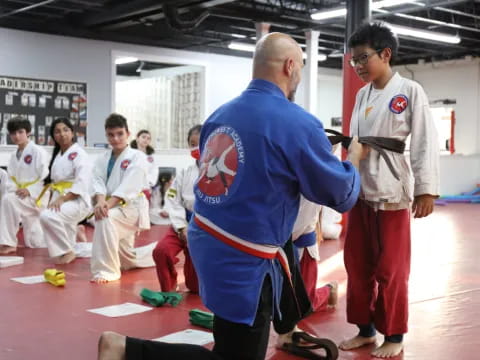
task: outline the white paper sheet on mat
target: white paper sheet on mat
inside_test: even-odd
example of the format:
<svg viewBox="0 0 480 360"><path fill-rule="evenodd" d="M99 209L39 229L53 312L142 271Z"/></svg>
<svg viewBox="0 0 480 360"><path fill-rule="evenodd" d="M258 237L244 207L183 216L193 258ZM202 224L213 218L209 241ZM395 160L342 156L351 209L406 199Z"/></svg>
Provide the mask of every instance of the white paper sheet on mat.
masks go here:
<svg viewBox="0 0 480 360"><path fill-rule="evenodd" d="M33 276L21 277L11 278L12 281L18 282L24 284L28 284L28 285L32 284L36 284L46 282L46 281L43 275L37 275Z"/></svg>
<svg viewBox="0 0 480 360"><path fill-rule="evenodd" d="M118 317L131 315L141 313L148 311L153 310L153 308L133 303L127 303L129 302L121 304L103 307L102 308L90 309L86 311L109 317Z"/></svg>
<svg viewBox="0 0 480 360"><path fill-rule="evenodd" d="M24 262L24 258L19 256L1 256L0 259L0 268L3 268L21 264L25 263Z"/></svg>
<svg viewBox="0 0 480 360"><path fill-rule="evenodd" d="M74 250L76 257L83 258L91 258L92 254L92 243L90 242L80 242L75 244L74 249Z"/></svg>
<svg viewBox="0 0 480 360"><path fill-rule="evenodd" d="M153 339L153 341L158 341L170 343L181 343L186 344L201 345L199 346L205 345L214 341L213 333L209 332L191 329L187 329L182 331L181 331L164 336L159 338Z"/></svg>

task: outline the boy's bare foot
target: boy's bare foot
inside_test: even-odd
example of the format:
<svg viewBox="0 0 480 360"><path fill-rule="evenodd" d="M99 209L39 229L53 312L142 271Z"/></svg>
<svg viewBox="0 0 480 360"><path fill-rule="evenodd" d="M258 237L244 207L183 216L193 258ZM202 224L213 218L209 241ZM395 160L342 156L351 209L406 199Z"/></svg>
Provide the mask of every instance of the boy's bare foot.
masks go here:
<svg viewBox="0 0 480 360"><path fill-rule="evenodd" d="M372 356L380 358L387 358L394 357L398 355L402 352L403 348L403 343L394 343L386 341L383 344L372 352Z"/></svg>
<svg viewBox="0 0 480 360"><path fill-rule="evenodd" d="M343 341L339 344L339 348L346 351L356 349L363 346L375 343L376 339L376 337L375 336L369 337L363 337L358 335L348 340Z"/></svg>
<svg viewBox="0 0 480 360"><path fill-rule="evenodd" d="M67 264L73 261L76 257L74 252L69 252L65 254L54 259L55 264Z"/></svg>
<svg viewBox="0 0 480 360"><path fill-rule="evenodd" d="M335 280L327 284L330 288L329 296L328 297L327 308L331 309L336 307L338 300L338 284Z"/></svg>
<svg viewBox="0 0 480 360"><path fill-rule="evenodd" d="M126 342L126 337L114 332L107 331L102 334L99 340L98 349L98 360L125 360Z"/></svg>
<svg viewBox="0 0 480 360"><path fill-rule="evenodd" d="M5 245L0 245L0 255L5 255L13 253L17 252L16 251L16 247L9 246Z"/></svg>

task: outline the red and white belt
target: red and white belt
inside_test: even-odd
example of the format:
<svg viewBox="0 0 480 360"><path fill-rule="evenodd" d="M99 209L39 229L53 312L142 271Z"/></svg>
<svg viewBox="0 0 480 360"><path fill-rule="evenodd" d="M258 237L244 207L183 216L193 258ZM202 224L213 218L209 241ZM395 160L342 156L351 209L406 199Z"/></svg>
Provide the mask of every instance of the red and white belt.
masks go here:
<svg viewBox="0 0 480 360"><path fill-rule="evenodd" d="M257 244L242 239L220 228L204 217L196 213L194 216L195 223L203 230L224 243L238 250L253 256L265 259L277 259L287 275L290 282L291 282L291 274L287 257L282 247L271 245Z"/></svg>

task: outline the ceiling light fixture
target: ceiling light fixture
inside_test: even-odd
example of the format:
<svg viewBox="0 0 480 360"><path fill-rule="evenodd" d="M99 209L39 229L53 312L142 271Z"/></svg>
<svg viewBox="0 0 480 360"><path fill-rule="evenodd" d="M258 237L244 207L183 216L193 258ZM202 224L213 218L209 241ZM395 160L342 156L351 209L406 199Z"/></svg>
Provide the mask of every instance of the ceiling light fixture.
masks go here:
<svg viewBox="0 0 480 360"><path fill-rule="evenodd" d="M239 38L242 39L247 37L246 35L233 33L229 35L233 37L235 38Z"/></svg>
<svg viewBox="0 0 480 360"><path fill-rule="evenodd" d="M246 43L236 42L230 42L228 46L229 49L242 51L253 52L255 51L255 45Z"/></svg>
<svg viewBox="0 0 480 360"><path fill-rule="evenodd" d="M238 42L230 42L228 46L229 49L243 51L250 52L254 52L255 50L255 45L251 44L244 43ZM327 56L325 54L319 53L318 56L318 61L323 61L327 60ZM305 60L307 56L306 53L303 53L303 57Z"/></svg>
<svg viewBox="0 0 480 360"><path fill-rule="evenodd" d="M330 10L321 11L311 14L311 18L314 20L324 20L333 18L346 16L347 12L347 8L338 8ZM404 4L409 3L420 6L425 6L425 4L416 1L394 0L382 0L384 1L379 1L372 3L372 8L373 10L382 8L387 7L392 7Z"/></svg>
<svg viewBox="0 0 480 360"><path fill-rule="evenodd" d="M322 62L327 60L327 55L323 54L324 53L319 53L317 59L318 62ZM305 53L303 53L303 59L306 59L307 58L307 54Z"/></svg>
<svg viewBox="0 0 480 360"><path fill-rule="evenodd" d="M138 61L138 58L134 57L120 57L115 59L115 64L118 65L130 63Z"/></svg>
<svg viewBox="0 0 480 360"><path fill-rule="evenodd" d="M391 24L387 24L395 34L400 35L419 38L441 42L453 44L457 44L461 42L461 38L457 35L452 35L418 29L396 25Z"/></svg>

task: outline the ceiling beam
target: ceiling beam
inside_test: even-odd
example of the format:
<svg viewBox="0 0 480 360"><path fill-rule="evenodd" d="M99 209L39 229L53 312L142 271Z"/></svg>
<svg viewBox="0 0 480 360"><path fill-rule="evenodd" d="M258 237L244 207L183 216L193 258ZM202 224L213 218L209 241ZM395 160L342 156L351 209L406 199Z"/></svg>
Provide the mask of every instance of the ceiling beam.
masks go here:
<svg viewBox="0 0 480 360"><path fill-rule="evenodd" d="M42 1L39 3L33 4L17 9L10 11L9 12L0 14L0 19L28 11L48 4L56 1L58 0L44 0L46 1Z"/></svg>

